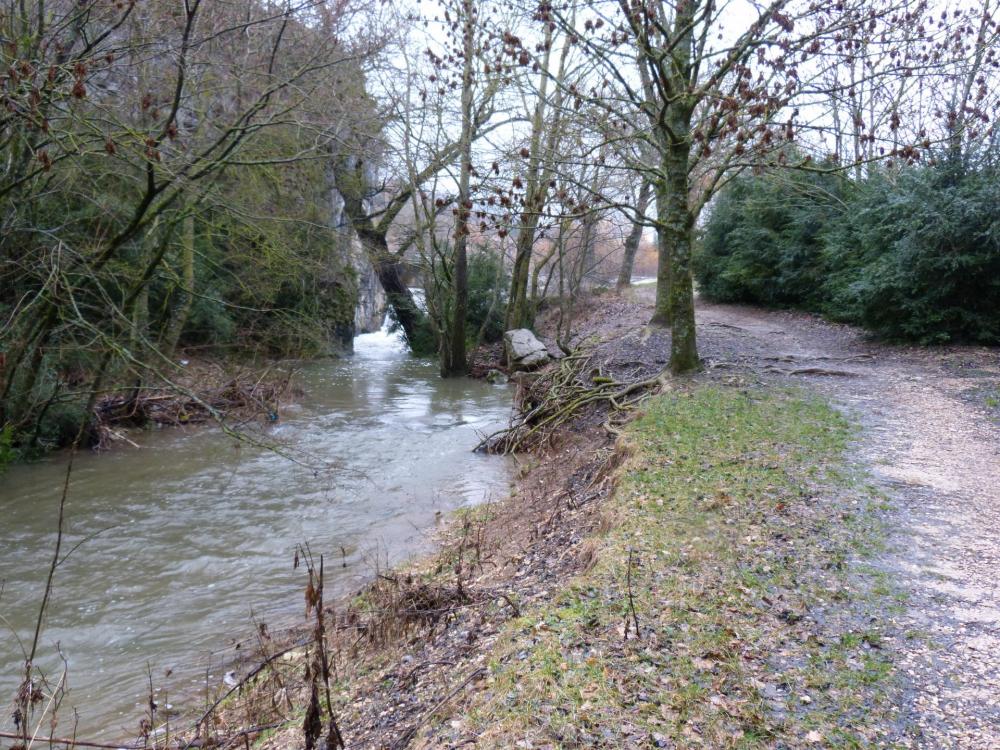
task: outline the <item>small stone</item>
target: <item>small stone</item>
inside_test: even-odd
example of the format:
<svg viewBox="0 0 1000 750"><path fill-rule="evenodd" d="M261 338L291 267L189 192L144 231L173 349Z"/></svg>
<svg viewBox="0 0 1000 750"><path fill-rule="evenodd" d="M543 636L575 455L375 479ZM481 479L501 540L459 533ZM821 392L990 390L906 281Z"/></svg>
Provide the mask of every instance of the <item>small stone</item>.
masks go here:
<svg viewBox="0 0 1000 750"><path fill-rule="evenodd" d="M485 378L487 382L496 385L502 385L508 382L507 376L499 370L495 369L490 369L487 373Z"/></svg>

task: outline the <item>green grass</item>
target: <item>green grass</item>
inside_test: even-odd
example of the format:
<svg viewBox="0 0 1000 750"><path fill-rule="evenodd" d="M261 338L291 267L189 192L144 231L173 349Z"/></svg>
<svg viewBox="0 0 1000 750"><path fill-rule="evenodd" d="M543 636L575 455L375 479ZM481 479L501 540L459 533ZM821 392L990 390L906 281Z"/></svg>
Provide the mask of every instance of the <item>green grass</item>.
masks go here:
<svg viewBox="0 0 1000 750"><path fill-rule="evenodd" d="M853 428L828 405L797 393L735 390L703 386L654 399L625 435L630 453L609 508L612 529L600 539L598 563L541 607L510 623L489 667L488 687L466 705L468 720L489 746L507 747L526 740L536 747L616 746L738 748L870 746L879 735L894 679L878 617L895 597L889 581L874 566L857 564L882 550L878 514L885 500L867 488L844 458ZM642 632L638 639L630 625L633 604ZM631 602L627 584L631 551Z"/></svg>

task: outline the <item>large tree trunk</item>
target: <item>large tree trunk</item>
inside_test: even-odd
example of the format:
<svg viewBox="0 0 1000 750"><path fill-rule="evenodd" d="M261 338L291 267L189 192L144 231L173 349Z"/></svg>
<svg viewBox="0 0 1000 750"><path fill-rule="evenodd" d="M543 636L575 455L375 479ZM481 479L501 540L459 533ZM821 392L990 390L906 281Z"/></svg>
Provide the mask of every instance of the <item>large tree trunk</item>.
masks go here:
<svg viewBox="0 0 1000 750"><path fill-rule="evenodd" d="M468 297L467 241L469 233L469 219L472 207L470 195L470 177L472 168L473 112L473 83L475 11L473 0L463 0L464 19L463 38L463 73L461 99L462 129L460 139L460 166L457 219L453 237L452 292L451 318L446 332L448 340L442 343L441 372L444 377L464 375L469 371L466 350L466 324Z"/></svg>
<svg viewBox="0 0 1000 750"><path fill-rule="evenodd" d="M403 261L389 251L386 236L379 234L361 238L373 268L386 295L387 301L392 308L395 319L403 331L407 341L413 341L423 315L417 307L411 291L404 281L405 273Z"/></svg>
<svg viewBox="0 0 1000 750"><path fill-rule="evenodd" d="M638 196L635 208L637 219L633 224L631 231L625 242L624 253L616 285L616 290L621 291L630 286L634 262L644 229L644 225L642 221L649 202L651 187L649 181L643 180Z"/></svg>
<svg viewBox="0 0 1000 750"><path fill-rule="evenodd" d="M387 239L388 223L384 221L376 226L365 206L366 182L361 160L349 157L334 160L334 183L344 202L343 210L358 237L386 295L388 303L407 340L413 342L423 314L417 307L410 290L405 283L404 263L402 257L390 252Z"/></svg>
<svg viewBox="0 0 1000 750"><path fill-rule="evenodd" d="M686 373L701 366L697 352L693 284L691 263L695 214L691 207L690 183L691 123L696 104L694 97L679 95L666 105L665 117L659 120L658 142L660 150L661 173L657 182L657 221L660 243L660 265L658 272L657 306L654 321L665 312L669 315L671 330L670 370L675 373ZM678 5L671 32L668 88L677 92L691 91L693 71L692 58L692 31L698 11L698 2ZM668 281L667 288L661 288L665 276Z"/></svg>
<svg viewBox="0 0 1000 750"><path fill-rule="evenodd" d="M689 206L689 183L688 164L690 147L683 127L689 127L690 115L681 112L671 125L675 132L682 133L671 145L666 155L667 169L667 187L660 225L669 254L669 310L671 329L671 347L670 368L675 374L696 370L700 365L697 349L691 260L693 243L694 216Z"/></svg>

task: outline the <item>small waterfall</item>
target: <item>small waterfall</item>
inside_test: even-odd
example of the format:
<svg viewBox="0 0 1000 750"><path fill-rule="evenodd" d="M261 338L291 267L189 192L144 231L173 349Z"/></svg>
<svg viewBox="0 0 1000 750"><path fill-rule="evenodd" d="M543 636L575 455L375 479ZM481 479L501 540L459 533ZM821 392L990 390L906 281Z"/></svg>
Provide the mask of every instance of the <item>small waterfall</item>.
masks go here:
<svg viewBox="0 0 1000 750"><path fill-rule="evenodd" d="M408 348L401 330L392 331L392 322L390 314L386 312L381 327L378 331L359 335L354 338L354 351L356 355L363 358L376 359L394 358L407 353Z"/></svg>

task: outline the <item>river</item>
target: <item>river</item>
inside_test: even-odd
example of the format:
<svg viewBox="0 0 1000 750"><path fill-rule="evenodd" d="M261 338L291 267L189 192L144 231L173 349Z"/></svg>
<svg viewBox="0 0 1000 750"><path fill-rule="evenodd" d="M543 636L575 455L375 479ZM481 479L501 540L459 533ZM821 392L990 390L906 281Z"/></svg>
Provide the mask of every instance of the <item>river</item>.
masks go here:
<svg viewBox="0 0 1000 750"><path fill-rule="evenodd" d="M147 666L159 690L168 684L181 693L222 683L227 646L252 632L254 620L280 626L301 617L303 572L292 568L294 549L303 541L328 558L328 590L345 592L383 566L420 552L440 514L506 494L510 482L505 460L471 453L479 434L503 426L510 409L509 390L469 379L439 379L436 362L411 358L387 331L357 337L353 358L305 365L296 378L306 394L261 435L292 450L298 464L271 451L236 442L216 428L166 429L129 435L140 447L119 446L105 455L81 454L76 458L69 488L63 562L58 567L37 660L54 683L65 669L69 692L61 711L60 731L72 732L74 708L79 714L78 736L93 739L134 737L148 694ZM20 641L29 643L55 540L56 512L68 457L59 454L36 464L13 466L0 481L0 729L11 730L10 705L24 664Z"/></svg>

